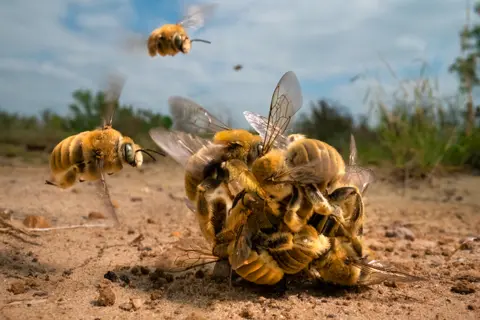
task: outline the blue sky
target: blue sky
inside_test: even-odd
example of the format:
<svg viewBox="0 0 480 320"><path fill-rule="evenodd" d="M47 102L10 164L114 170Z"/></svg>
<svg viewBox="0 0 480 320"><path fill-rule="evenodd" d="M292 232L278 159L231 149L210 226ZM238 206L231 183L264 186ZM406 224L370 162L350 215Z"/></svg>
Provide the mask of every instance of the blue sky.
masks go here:
<svg viewBox="0 0 480 320"><path fill-rule="evenodd" d="M191 36L210 40L212 44L194 43L190 54L171 57L149 57L146 50L127 51L124 44L132 37L147 37L150 31L164 23L174 23L181 18L185 7L194 2L169 0L56 0L42 1L20 0L5 0L0 3L0 108L25 113L36 113L48 107L64 115L71 100L71 92L79 87L101 90L107 73L113 71L120 72L127 77L121 102L166 113L168 96L175 95L190 97L215 113L227 107L237 125L246 126L241 111L249 110L267 114L272 92L283 73L290 70L295 72L301 83L304 99L303 113L309 110L309 101L323 97L339 101L355 114L366 112L367 108L361 103L367 87L375 83L375 77L380 79L389 93L397 86L379 57L379 53L401 77L415 78L419 71L419 64L411 61L420 58L430 63L430 74L438 78L442 95L454 94L457 87L455 76L448 73L448 66L459 53L458 33L464 22L465 0L339 0L335 1L287 0L220 0L213 17L201 29L191 32ZM353 84L349 78L365 71L369 76ZM232 67L240 63L245 67L239 72L235 72Z"/></svg>

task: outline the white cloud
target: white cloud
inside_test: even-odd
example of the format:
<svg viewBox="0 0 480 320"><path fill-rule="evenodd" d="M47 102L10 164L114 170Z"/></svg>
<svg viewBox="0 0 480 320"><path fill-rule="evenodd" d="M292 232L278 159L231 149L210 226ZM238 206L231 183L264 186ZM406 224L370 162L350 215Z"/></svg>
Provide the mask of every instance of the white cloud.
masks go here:
<svg viewBox="0 0 480 320"><path fill-rule="evenodd" d="M221 1L212 20L192 35L197 38L211 40L213 44L194 43L189 55L150 58L146 52L127 54L119 48L135 19L145 20L150 28L169 19L158 12L158 20L136 16L131 0L52 0L45 2L22 0L9 1L0 3L0 84L0 107L30 113L48 106L65 113L73 90L81 86L98 90L107 71L117 69L128 76L121 102L165 112L167 97L173 95L184 95L194 99L206 107L221 105L228 106L236 122L244 126L241 112L246 109L266 114L274 87L284 72L292 70L296 73L304 89L304 107L308 106L308 98L321 98L314 89L351 107L354 113L365 110L361 103L366 84L349 85L348 78L365 71L380 74L388 87L393 87L394 81L386 76L388 72L378 57L379 52L397 72L411 66L412 59L421 57L429 61L439 61L444 71L458 53L458 32L464 21L464 7L456 0L372 0L306 1L273 0L251 1L227 0ZM445 71L439 74L446 93L456 90L455 78ZM67 28L64 22L71 5L80 10L74 21L81 30ZM232 67L239 63L245 66L240 72L235 72ZM335 84L327 93L321 86L328 86L332 80ZM169 0L179 8L178 2Z"/></svg>

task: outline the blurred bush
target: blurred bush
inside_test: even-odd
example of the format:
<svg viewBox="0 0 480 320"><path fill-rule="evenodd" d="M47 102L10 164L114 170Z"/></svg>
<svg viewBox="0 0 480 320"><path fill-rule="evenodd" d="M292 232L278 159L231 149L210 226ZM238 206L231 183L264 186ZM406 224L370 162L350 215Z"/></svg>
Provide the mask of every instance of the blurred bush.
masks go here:
<svg viewBox="0 0 480 320"><path fill-rule="evenodd" d="M426 177L436 169L458 169L467 166L480 169L480 131L477 127L471 136L465 136L465 108L459 97L441 98L434 81L423 76L425 70L423 65L419 79L398 81L398 88L389 96L381 84L368 86L365 103L367 103L376 125L368 126L369 117L363 116L356 125L353 118L339 103L321 100L311 106L310 114L301 116L295 126L297 132L305 133L311 137L323 140L342 150L343 155L347 157L350 132L354 134L358 145L359 162L366 164L390 164L399 172L410 177Z"/></svg>

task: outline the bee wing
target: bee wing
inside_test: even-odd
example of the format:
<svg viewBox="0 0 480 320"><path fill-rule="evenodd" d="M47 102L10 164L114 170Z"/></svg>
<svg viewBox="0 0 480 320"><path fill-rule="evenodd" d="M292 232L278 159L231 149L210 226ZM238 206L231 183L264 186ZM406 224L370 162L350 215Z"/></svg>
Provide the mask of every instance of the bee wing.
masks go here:
<svg viewBox="0 0 480 320"><path fill-rule="evenodd" d="M162 253L160 261L157 266L160 269L167 272L181 272L206 265L212 263L216 262L220 259L212 255L212 250L203 238L182 239L176 242L176 244Z"/></svg>
<svg viewBox="0 0 480 320"><path fill-rule="evenodd" d="M232 269L235 270L245 264L249 257L251 252L251 246L250 242L251 236L247 226L241 225L236 238L233 252L230 257L230 261Z"/></svg>
<svg viewBox="0 0 480 320"><path fill-rule="evenodd" d="M357 159L357 149L355 139L352 133L351 135L350 144L349 162L346 168L346 173L342 179L342 182L349 185L353 185L358 188L361 194L364 194L371 183L375 181L375 176L372 170L358 166L356 165Z"/></svg>
<svg viewBox="0 0 480 320"><path fill-rule="evenodd" d="M243 113L246 119L249 123L260 136L264 139L267 133L268 118L264 117L259 114L250 111L246 111ZM282 134L278 134L276 137L273 145L277 148L286 149L287 145L288 145L288 141L287 137ZM281 131L277 127L276 130Z"/></svg>
<svg viewBox="0 0 480 320"><path fill-rule="evenodd" d="M357 149L355 139L353 135L354 134L351 134L350 141L349 165L353 166L354 165L356 164L357 156Z"/></svg>
<svg viewBox="0 0 480 320"><path fill-rule="evenodd" d="M202 136L206 135L210 135L223 130L231 130L228 126L210 113L204 108L190 99L178 96L173 96L167 99L174 122L174 129Z"/></svg>
<svg viewBox="0 0 480 320"><path fill-rule="evenodd" d="M288 71L282 76L277 85L272 96L269 114L265 128L261 130L264 134L263 152L264 154L270 150L277 138L285 132L290 125L293 117L297 111L301 108L303 101L300 84L294 72Z"/></svg>
<svg viewBox="0 0 480 320"><path fill-rule="evenodd" d="M209 140L180 131L170 131L164 128L160 127L149 130L149 134L153 141L181 165L185 167L189 158L203 147L218 148L224 148L223 146L215 145ZM212 160L206 156L202 159L206 164Z"/></svg>
<svg viewBox="0 0 480 320"><path fill-rule="evenodd" d="M368 262L362 259L362 260L351 261L352 264L361 269L362 275L358 283L360 285L369 285L378 284L386 281L405 282L409 282L422 281L427 279L421 277L408 274L404 272L399 271L389 265L385 262L381 262L377 260L373 260Z"/></svg>
<svg viewBox="0 0 480 320"><path fill-rule="evenodd" d="M107 83L108 83L107 88L104 94L105 95L104 99L105 103L104 120L103 127L112 126L113 119L117 105L125 83L125 77L118 73L113 73L108 76Z"/></svg>
<svg viewBox="0 0 480 320"><path fill-rule="evenodd" d="M371 183L375 181L375 176L372 170L367 168L360 167L355 165L356 166L347 166L345 175L342 178L342 183L348 185L352 185L358 188L359 192L363 195L366 191L368 187Z"/></svg>
<svg viewBox="0 0 480 320"><path fill-rule="evenodd" d="M192 5L187 8L184 16L181 21L177 23L181 25L185 28L188 28L194 30L198 29L204 26L206 20L210 18L213 14L218 4L210 3L209 4L197 5Z"/></svg>
<svg viewBox="0 0 480 320"><path fill-rule="evenodd" d="M270 181L274 183L286 183L286 182L302 184L320 184L322 183L331 176L331 171L326 166L322 165L322 156L319 159L300 165L282 170L278 171L275 175L270 178Z"/></svg>
<svg viewBox="0 0 480 320"><path fill-rule="evenodd" d="M194 203L187 198L184 198L184 201L188 209L192 211L194 213L196 213L196 207Z"/></svg>

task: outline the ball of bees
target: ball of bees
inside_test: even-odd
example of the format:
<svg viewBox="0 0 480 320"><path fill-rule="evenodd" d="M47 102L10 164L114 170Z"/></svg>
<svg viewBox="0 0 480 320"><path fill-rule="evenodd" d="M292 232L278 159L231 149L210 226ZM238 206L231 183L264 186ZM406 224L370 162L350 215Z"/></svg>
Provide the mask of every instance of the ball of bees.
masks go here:
<svg viewBox="0 0 480 320"><path fill-rule="evenodd" d="M211 247L201 253L212 261L228 260L232 270L246 280L258 284L273 285L281 281L288 274L295 274L304 271L312 277L328 282L350 285L363 284L373 284L381 278L407 281L413 277L400 277L397 273L365 260L362 243L364 210L362 194L373 178L366 170L356 170L356 148L352 137L350 163L346 165L336 149L326 143L297 134L284 136L293 116L302 106L302 98L299 84L294 72L287 72L280 80L273 94L268 119L250 112L251 125L260 133L260 137L253 138L240 131L226 127L204 109L188 100L176 98L170 101L171 108L177 102L178 107L172 109L174 117L189 125L183 127L183 131L152 130L151 135L155 142L186 168L185 183L187 206L196 214L201 230ZM195 136L192 131L204 135L209 130L216 133L212 141ZM222 187L224 192L221 196L214 192ZM305 155L317 155L311 160ZM194 265L182 264L188 269ZM180 259L178 265L188 261ZM229 192L233 185L236 192Z"/></svg>

